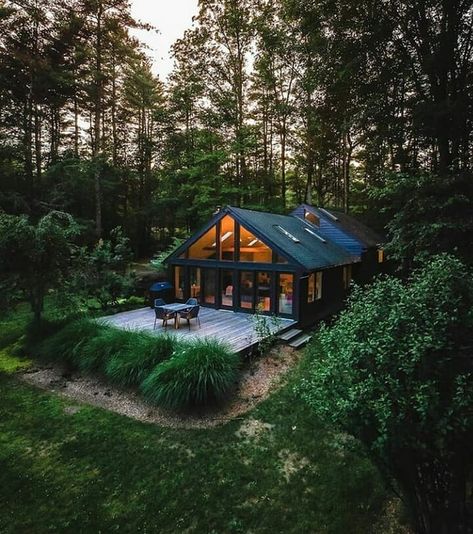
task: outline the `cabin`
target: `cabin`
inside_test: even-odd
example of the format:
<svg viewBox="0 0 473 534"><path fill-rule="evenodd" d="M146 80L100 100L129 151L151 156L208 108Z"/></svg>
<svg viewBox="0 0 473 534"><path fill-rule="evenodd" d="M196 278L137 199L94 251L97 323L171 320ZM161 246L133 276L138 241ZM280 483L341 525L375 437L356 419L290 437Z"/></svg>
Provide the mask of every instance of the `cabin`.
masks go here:
<svg viewBox="0 0 473 534"><path fill-rule="evenodd" d="M257 310L261 313L295 320L302 326L307 326L339 309L342 305L352 278L364 279L376 271L371 263L374 252L378 263L381 244L374 233L348 216L303 204L288 215L274 214L228 206L218 211L209 222L192 236L167 258L176 301L185 301L189 298L196 298L205 307L251 313Z"/></svg>
<svg viewBox="0 0 473 534"><path fill-rule="evenodd" d="M317 227L317 232L326 239L330 240L344 248L360 260L353 265L352 276L357 283L363 284L369 282L376 275L384 271L386 258L383 246L385 238L362 223L354 217L346 214L344 212L315 207L308 204L300 204L291 214Z"/></svg>

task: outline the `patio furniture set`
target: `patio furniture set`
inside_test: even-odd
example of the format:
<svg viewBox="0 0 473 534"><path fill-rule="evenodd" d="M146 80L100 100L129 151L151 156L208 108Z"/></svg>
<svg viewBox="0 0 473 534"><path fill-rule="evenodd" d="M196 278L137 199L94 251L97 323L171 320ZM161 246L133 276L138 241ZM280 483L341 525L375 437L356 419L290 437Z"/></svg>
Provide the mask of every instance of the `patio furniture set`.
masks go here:
<svg viewBox="0 0 473 534"><path fill-rule="evenodd" d="M189 331L191 326L190 322L192 319L196 319L200 329L199 311L200 307L196 298L190 298L185 304L181 303L176 303L166 304L163 299L156 299L154 304L155 314L154 329L156 329L157 321L162 319L162 325L165 329L168 325L168 321L174 320L174 329L180 329L180 320L183 319L187 320Z"/></svg>

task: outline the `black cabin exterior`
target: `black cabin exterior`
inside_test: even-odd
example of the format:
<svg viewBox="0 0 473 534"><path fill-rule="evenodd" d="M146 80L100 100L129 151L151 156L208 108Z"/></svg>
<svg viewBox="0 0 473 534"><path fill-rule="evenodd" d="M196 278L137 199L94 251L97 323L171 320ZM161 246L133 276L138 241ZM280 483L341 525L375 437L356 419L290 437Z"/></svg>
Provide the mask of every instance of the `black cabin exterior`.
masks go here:
<svg viewBox="0 0 473 534"><path fill-rule="evenodd" d="M191 297L197 298L202 306L252 313L256 310L264 314L293 318L303 327L341 308L354 272L363 272L362 263L366 258L326 235L326 229L312 222L300 210L310 208L305 205L288 216L243 209L228 206L221 210L202 228L167 258L176 301L184 301Z"/></svg>

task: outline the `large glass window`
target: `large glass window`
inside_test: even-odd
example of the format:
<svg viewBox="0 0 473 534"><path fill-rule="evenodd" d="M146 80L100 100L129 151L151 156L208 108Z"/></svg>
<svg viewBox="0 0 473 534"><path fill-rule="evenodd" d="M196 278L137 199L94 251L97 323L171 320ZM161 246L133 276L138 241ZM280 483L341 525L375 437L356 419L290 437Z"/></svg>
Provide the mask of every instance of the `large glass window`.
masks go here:
<svg viewBox="0 0 473 534"><path fill-rule="evenodd" d="M240 227L240 262L272 263L272 250L250 232L243 227Z"/></svg>
<svg viewBox="0 0 473 534"><path fill-rule="evenodd" d="M233 271L223 270L221 273L221 302L222 306L226 306L230 307L233 306Z"/></svg>
<svg viewBox="0 0 473 534"><path fill-rule="evenodd" d="M254 276L254 272L240 272L240 307L246 309L254 309L254 282L253 284Z"/></svg>
<svg viewBox="0 0 473 534"><path fill-rule="evenodd" d="M192 298L196 298L200 301L201 295L201 269L193 267L190 270L190 295Z"/></svg>
<svg viewBox="0 0 473 534"><path fill-rule="evenodd" d="M294 275L292 274L281 273L279 276L279 286L278 291L279 309L279 313L284 314L292 315L293 313L294 280Z"/></svg>
<svg viewBox="0 0 473 534"><path fill-rule="evenodd" d="M205 234L192 245L189 249L189 259L216 259L217 248L216 237L216 227L214 226Z"/></svg>
<svg viewBox="0 0 473 534"><path fill-rule="evenodd" d="M322 272L316 272L318 273L313 273L309 276L308 281L308 290L307 303L311 303L322 298Z"/></svg>
<svg viewBox="0 0 473 534"><path fill-rule="evenodd" d="M221 259L229 261L234 261L235 249L235 222L230 216L226 215L221 221L220 232L220 237Z"/></svg>
<svg viewBox="0 0 473 534"><path fill-rule="evenodd" d="M180 300L184 300L184 290L185 286L184 275L184 269L177 265L174 269L174 283L176 299Z"/></svg>
<svg viewBox="0 0 473 534"><path fill-rule="evenodd" d="M257 272L257 302L259 310L268 312L271 311L271 277L270 273L264 272Z"/></svg>
<svg viewBox="0 0 473 534"><path fill-rule="evenodd" d="M212 305L216 303L217 287L216 289L217 274L215 270L211 269L202 269L203 289L203 302L207 304L212 304Z"/></svg>

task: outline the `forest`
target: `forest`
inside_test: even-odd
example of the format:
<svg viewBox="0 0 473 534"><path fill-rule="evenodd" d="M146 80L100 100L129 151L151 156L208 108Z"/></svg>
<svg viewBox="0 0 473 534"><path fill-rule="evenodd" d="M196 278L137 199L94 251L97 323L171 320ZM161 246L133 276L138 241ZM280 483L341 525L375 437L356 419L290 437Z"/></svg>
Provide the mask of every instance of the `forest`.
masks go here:
<svg viewBox="0 0 473 534"><path fill-rule="evenodd" d="M130 240L136 258L149 257L166 246L174 235L184 236L208 219L217 206L234 205L282 212L302 201L358 213L380 230L392 217L389 208L411 198L421 188L438 187L445 202L449 191L471 191L472 127L472 2L430 0L412 5L402 0L382 2L339 0L316 2L285 0L200 1L194 24L173 47L174 70L166 81L153 76L148 50L132 35L134 29L154 30L131 16L128 0L54 0L46 4L38 0L6 1L0 4L0 209L10 214L28 214L34 220L53 210L68 212L82 224L84 242L91 243L120 226Z"/></svg>
<svg viewBox="0 0 473 534"><path fill-rule="evenodd" d="M134 18L130 0L0 0L0 483L2 532L112 532L312 532L399 532L425 534L471 534L473 530L473 364L473 0L199 0L192 26L172 45L173 70L165 80L156 76L152 53L137 36L160 30ZM363 255L296 271L312 300L295 290L283 251L269 249L262 235L251 234L247 249L259 242L271 252L263 266L241 261L241 220L222 236L220 221L206 233L213 259L220 258L221 242L233 235L231 266L212 267L208 255L182 268L191 299L178 297L180 269L190 254L176 248L225 206L265 211L280 219L302 203L318 206L333 220L350 215L382 236L373 247L378 276L356 284L351 268ZM257 354L237 354L226 342L225 320L215 319L214 338L189 337L200 330L200 282L190 284L190 274L205 272L215 299L201 306L219 315L219 284L232 304L240 298L237 270L224 285L220 273L238 262L251 271L247 289L253 299L242 320ZM339 307L307 326L291 321L309 344L300 356L271 331L268 320L280 321L277 294L294 310L294 302L315 305L328 299L324 277L330 268L343 288ZM178 258L173 272L176 303L142 298L151 285L138 287L137 268L149 269L155 282L170 278L163 259L173 250ZM251 384L245 411L232 411L243 382ZM273 373L282 379L259 394L253 383ZM172 318L176 336L182 318L189 340L166 335ZM255 298L263 290L272 307L260 314ZM84 383L85 398L57 394ZM116 414L107 403L123 394L130 395ZM143 419L128 407L143 396ZM276 223L294 247L302 241ZM328 242L307 226L318 247ZM130 318L140 314L146 327L141 331ZM46 385L30 379L46 372ZM152 10L171 2L149 2Z"/></svg>

